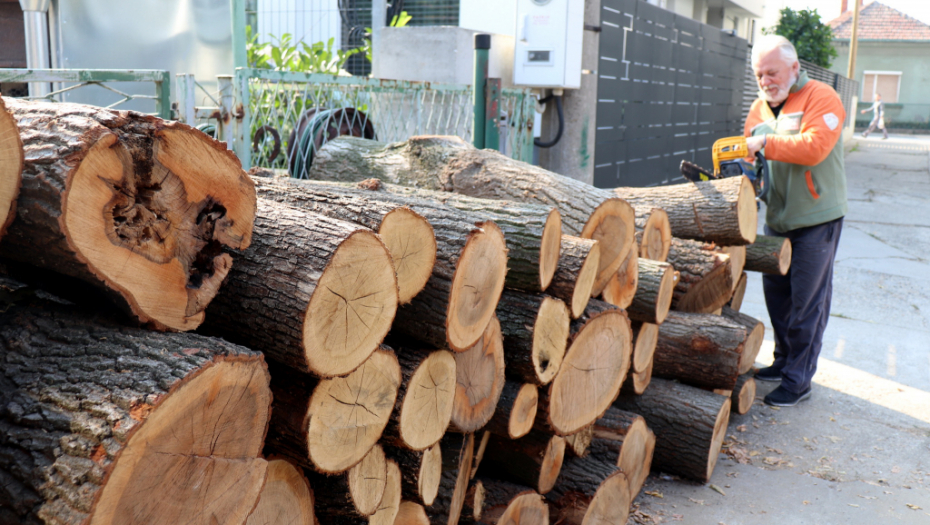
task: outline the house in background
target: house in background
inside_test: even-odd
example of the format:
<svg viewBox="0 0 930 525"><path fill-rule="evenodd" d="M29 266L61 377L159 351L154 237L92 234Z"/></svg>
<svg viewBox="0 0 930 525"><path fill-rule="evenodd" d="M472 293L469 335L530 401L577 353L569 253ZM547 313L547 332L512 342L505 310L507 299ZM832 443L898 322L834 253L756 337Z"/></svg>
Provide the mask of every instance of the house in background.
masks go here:
<svg viewBox="0 0 930 525"><path fill-rule="evenodd" d="M930 93L927 89L930 77L930 26L901 12L876 1L861 7L859 18L858 47L854 79L860 83L859 110L870 107L875 93L880 93L885 104L885 120L888 128L930 130ZM845 75L847 71L853 15L852 10L846 10L844 4L844 12L837 18L829 22L834 32L834 44L839 56L834 60L831 70ZM861 115L857 113L857 126L863 127L868 125L871 114Z"/></svg>

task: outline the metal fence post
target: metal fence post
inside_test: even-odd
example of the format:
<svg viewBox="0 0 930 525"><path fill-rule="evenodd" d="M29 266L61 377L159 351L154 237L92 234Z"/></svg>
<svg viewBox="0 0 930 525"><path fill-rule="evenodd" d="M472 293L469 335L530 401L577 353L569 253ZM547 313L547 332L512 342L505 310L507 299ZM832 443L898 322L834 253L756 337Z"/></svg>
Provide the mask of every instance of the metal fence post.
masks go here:
<svg viewBox="0 0 930 525"><path fill-rule="evenodd" d="M233 114L233 150L240 160L244 170L248 170L252 167L251 162L251 115L249 81L251 69L245 68L236 68L234 76L232 106L238 110Z"/></svg>
<svg viewBox="0 0 930 525"><path fill-rule="evenodd" d="M217 83L219 94L220 111L216 126L216 136L219 141L227 142L227 149L234 149L232 122L233 109L234 103L232 75L217 75Z"/></svg>
<svg viewBox="0 0 930 525"><path fill-rule="evenodd" d="M160 118L168 120L172 119L171 110L171 84L170 73L167 71L162 71L160 75L160 80L155 80L155 110Z"/></svg>
<svg viewBox="0 0 930 525"><path fill-rule="evenodd" d="M193 74L187 73L181 73L176 75L177 102L177 120L184 123L192 126L196 126L195 111L195 79Z"/></svg>
<svg viewBox="0 0 930 525"><path fill-rule="evenodd" d="M486 96L485 117L485 142L484 147L488 149L494 149L500 151L500 107L501 85L501 79L497 78L488 78L485 87Z"/></svg>
<svg viewBox="0 0 930 525"><path fill-rule="evenodd" d="M488 75L488 60L491 38L490 34L476 34L474 42L475 51L474 70L474 82L472 87L474 108L473 133L473 143L475 147L481 149L485 148L486 118L486 100L485 87Z"/></svg>
<svg viewBox="0 0 930 525"><path fill-rule="evenodd" d="M246 47L247 46L245 29L246 25L245 0L230 0L231 6L231 36L233 63L233 68L248 67ZM252 29L257 31L257 28Z"/></svg>

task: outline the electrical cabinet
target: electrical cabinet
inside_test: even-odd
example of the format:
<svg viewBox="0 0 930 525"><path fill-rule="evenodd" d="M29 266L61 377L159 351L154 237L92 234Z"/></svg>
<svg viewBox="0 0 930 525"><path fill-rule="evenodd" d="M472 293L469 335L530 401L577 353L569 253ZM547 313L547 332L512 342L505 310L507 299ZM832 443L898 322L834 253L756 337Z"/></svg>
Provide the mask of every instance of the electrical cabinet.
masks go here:
<svg viewBox="0 0 930 525"><path fill-rule="evenodd" d="M517 0L514 54L514 85L543 88L579 88L581 79L582 44L584 25L584 0Z"/></svg>

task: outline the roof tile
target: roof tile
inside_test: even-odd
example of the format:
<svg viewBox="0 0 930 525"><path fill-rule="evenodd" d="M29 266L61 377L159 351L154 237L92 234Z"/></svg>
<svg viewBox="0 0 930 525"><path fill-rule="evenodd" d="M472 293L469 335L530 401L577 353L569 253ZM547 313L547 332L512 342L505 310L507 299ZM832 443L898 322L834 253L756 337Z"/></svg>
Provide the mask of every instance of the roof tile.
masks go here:
<svg viewBox="0 0 930 525"><path fill-rule="evenodd" d="M860 8L858 39L863 40L903 40L930 41L930 26L899 11L878 2L873 2ZM833 30L835 39L851 39L853 11L848 11L828 23Z"/></svg>

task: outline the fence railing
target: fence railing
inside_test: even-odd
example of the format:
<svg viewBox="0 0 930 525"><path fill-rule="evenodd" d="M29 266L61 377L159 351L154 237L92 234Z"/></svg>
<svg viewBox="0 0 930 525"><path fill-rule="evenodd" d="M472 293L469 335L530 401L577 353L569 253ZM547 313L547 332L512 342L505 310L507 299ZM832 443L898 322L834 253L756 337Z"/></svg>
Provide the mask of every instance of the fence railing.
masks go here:
<svg viewBox="0 0 930 525"><path fill-rule="evenodd" d="M153 114L166 119L171 118L170 75L168 71L162 70L114 70L92 69L14 69L2 68L0 72L0 83L37 83L66 84L40 97L22 97L57 100L64 94L78 89L96 86L110 91L120 98L105 107L112 108L133 100L152 100L154 108ZM113 84L121 82L153 82L155 86L155 95L132 94L116 88Z"/></svg>

